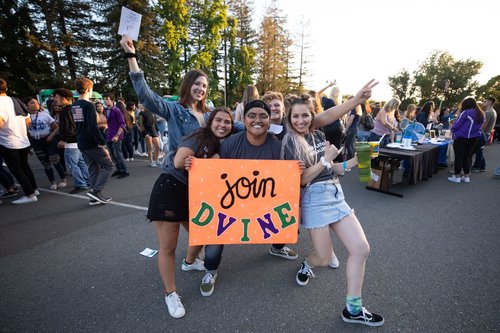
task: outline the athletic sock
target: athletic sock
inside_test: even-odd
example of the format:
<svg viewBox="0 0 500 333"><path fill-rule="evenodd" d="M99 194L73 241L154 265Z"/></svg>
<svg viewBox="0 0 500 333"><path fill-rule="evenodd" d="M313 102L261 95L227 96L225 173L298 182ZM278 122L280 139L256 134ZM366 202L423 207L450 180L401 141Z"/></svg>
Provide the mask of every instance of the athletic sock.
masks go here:
<svg viewBox="0 0 500 333"><path fill-rule="evenodd" d="M362 300L361 296L355 296L347 295L346 300L346 307L350 314L355 315L360 313L362 309Z"/></svg>

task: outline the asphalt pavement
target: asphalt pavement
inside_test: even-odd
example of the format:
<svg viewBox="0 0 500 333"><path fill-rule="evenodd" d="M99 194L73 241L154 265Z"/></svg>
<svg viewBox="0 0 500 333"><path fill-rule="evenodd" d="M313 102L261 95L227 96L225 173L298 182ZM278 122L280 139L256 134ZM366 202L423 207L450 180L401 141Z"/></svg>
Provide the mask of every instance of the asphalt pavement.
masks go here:
<svg viewBox="0 0 500 333"><path fill-rule="evenodd" d="M209 297L202 297L198 289L204 272L177 272L177 286L186 310L185 318L175 320L169 316L162 295L163 291L155 259L138 255L146 247L157 249L154 227L144 218L151 188L161 170L148 167L144 158L127 162L131 176L123 179L111 179L103 193L113 197L113 204L89 207L85 194L69 195L70 188L55 192L42 190L38 202L20 206L10 205L11 199L4 199L0 207L0 332L375 332L500 332L500 323L497 312L500 308L500 208L499 204L500 180L493 178L493 169L500 165L500 143L486 147L487 172L472 175L470 184L455 184L447 181L448 169L442 169L430 179L415 185L396 185L393 190L405 195L401 198L366 190L358 180L356 168L341 179L348 203L354 208L371 245L371 253L367 263L362 302L368 309L385 316L385 324L381 329L343 323L340 317L346 294L345 266L347 255L342 243L334 236L334 247L340 261L339 269L315 268L316 277L305 287L298 286L294 279L301 260L312 248L307 231L301 230L298 243L289 246L299 252L299 260L292 261L270 256L266 245L226 245L214 293ZM48 188L49 184L38 161L32 156L30 161L41 189ZM179 266L187 248L187 234L183 231L180 237L177 255Z"/></svg>

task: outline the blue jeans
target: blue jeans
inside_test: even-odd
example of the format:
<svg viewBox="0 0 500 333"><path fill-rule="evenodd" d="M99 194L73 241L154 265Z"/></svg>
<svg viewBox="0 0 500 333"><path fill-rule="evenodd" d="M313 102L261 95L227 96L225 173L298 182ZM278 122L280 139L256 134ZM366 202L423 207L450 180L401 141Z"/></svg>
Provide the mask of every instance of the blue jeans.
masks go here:
<svg viewBox="0 0 500 333"><path fill-rule="evenodd" d="M222 254L224 247L224 245L206 245L205 248L205 256L204 265L206 270L210 272L214 273L217 271L221 261Z"/></svg>
<svg viewBox="0 0 500 333"><path fill-rule="evenodd" d="M85 161L81 152L78 148L65 148L64 153L64 158L66 162L67 167L71 172L74 179L74 183L75 187L89 187L89 174L88 167Z"/></svg>
<svg viewBox="0 0 500 333"><path fill-rule="evenodd" d="M123 156L122 151L122 140L118 140L115 142L107 142L107 146L112 159L115 164L118 171L122 173L127 172L127 170Z"/></svg>

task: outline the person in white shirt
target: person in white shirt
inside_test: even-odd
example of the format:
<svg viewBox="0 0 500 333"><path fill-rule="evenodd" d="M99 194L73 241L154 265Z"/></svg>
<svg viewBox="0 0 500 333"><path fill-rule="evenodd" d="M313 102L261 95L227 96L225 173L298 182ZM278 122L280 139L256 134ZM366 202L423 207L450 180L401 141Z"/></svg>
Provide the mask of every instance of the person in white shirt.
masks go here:
<svg viewBox="0 0 500 333"><path fill-rule="evenodd" d="M36 202L38 193L37 186L33 173L28 163L28 155L30 147L30 143L27 134L27 125L30 123L29 116L21 111L16 112L15 104L20 108L22 103L7 96L7 82L0 78L0 152L9 170L19 183L24 191L25 196L13 201L12 204L22 204Z"/></svg>

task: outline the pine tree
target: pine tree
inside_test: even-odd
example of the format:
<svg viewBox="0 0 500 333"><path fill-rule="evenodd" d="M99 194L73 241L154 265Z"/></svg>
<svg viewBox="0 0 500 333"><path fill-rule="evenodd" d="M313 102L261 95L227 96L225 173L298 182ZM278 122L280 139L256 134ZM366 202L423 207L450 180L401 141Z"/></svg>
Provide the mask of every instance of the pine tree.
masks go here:
<svg viewBox="0 0 500 333"><path fill-rule="evenodd" d="M52 80L52 71L50 67L48 55L41 40L42 34L33 21L32 17L33 13L26 3L14 0L0 0L0 76L7 80L9 88L9 95L23 96L34 95L41 89L49 86Z"/></svg>
<svg viewBox="0 0 500 333"><path fill-rule="evenodd" d="M261 24L258 43L258 73L257 88L262 92L273 90L285 93L290 92L293 88L293 77L292 72L293 54L291 50L293 43L288 31L286 29L286 17L276 15L281 11L277 6L275 0L267 10Z"/></svg>

